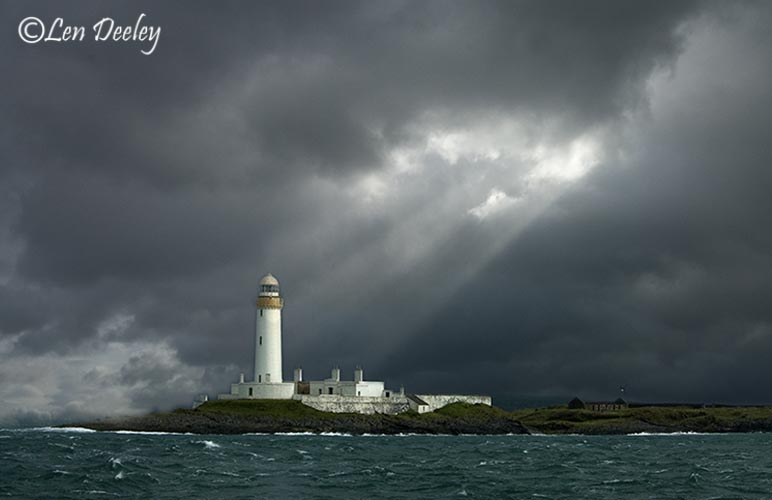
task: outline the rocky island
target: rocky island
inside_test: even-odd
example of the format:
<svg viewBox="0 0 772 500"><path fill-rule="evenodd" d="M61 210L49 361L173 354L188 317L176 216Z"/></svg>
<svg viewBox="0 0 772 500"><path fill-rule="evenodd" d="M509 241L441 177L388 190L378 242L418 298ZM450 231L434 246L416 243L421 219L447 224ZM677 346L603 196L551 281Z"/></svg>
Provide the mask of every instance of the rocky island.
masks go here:
<svg viewBox="0 0 772 500"><path fill-rule="evenodd" d="M108 418L94 422L70 424L100 431L114 431L119 430L208 434L274 433L298 432L365 434L577 434L595 435L606 434L697 432L772 432L772 407L718 407L700 408L678 407L641 407L605 412L557 407L508 411L481 404L455 403L430 413L418 414L412 411L397 415L322 412L291 400L233 400L208 402L193 410L185 409L133 417Z"/></svg>
<svg viewBox="0 0 772 500"><path fill-rule="evenodd" d="M294 400L232 400L207 402L194 410L182 409L166 413L156 413L143 416L110 418L88 423L79 423L73 425L103 431L121 430L207 434L281 433L294 432L366 434L524 434L528 432L509 412L482 404L454 403L434 412L422 414L408 412L396 415L322 412Z"/></svg>
<svg viewBox="0 0 772 500"><path fill-rule="evenodd" d="M671 433L684 432L707 433L758 432L772 432L772 407L730 406L695 407L683 406L643 406L631 407L613 411L595 411L583 409L570 409L563 406L548 408L516 410L508 414L533 433L556 434L611 435L645 433Z"/></svg>

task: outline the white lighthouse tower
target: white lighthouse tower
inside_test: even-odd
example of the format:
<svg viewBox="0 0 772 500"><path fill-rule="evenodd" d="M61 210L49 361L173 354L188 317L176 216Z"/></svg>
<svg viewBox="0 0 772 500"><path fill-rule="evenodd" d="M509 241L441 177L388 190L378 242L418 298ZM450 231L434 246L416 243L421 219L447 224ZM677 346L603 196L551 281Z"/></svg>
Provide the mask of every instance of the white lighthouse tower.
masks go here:
<svg viewBox="0 0 772 500"><path fill-rule="evenodd" d="M295 391L295 382L283 382L282 369L282 334L281 311L283 307L283 300L280 294L279 282L270 272L259 281L258 295L256 300L254 380L249 382L245 382L243 372L239 378L239 382L231 384L231 394L220 394L217 399L291 399Z"/></svg>
<svg viewBox="0 0 772 500"><path fill-rule="evenodd" d="M281 312L283 305L283 300L280 295L279 282L270 272L259 281L259 292L256 305L255 350L254 381L258 383L274 384L283 382L282 369L282 337Z"/></svg>

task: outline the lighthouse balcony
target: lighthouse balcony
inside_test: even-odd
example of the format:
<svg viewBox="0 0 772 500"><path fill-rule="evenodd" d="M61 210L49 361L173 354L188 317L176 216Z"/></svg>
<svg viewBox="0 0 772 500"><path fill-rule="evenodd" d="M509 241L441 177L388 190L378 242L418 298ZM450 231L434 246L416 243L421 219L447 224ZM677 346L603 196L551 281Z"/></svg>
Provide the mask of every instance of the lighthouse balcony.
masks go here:
<svg viewBox="0 0 772 500"><path fill-rule="evenodd" d="M260 296L257 300L256 304L259 309L282 309L283 305L283 298L279 297Z"/></svg>

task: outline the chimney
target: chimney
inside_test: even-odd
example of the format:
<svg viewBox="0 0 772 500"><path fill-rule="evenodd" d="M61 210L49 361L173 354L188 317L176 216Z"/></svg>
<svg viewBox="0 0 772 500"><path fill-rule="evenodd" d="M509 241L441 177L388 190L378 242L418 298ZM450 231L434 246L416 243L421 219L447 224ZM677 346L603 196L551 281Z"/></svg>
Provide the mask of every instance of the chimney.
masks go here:
<svg viewBox="0 0 772 500"><path fill-rule="evenodd" d="M338 367L336 367L332 369L331 374L331 379L334 381L340 381L340 368Z"/></svg>
<svg viewBox="0 0 772 500"><path fill-rule="evenodd" d="M294 371L294 382L300 382L303 380L302 377L302 369L301 367L297 367Z"/></svg>
<svg viewBox="0 0 772 500"><path fill-rule="evenodd" d="M354 380L357 384L358 383L363 381L363 369L359 366L358 365L355 369L354 374Z"/></svg>
<svg viewBox="0 0 772 500"><path fill-rule="evenodd" d="M400 395L405 395L405 390L404 385L401 385L400 388Z"/></svg>
<svg viewBox="0 0 772 500"><path fill-rule="evenodd" d="M244 373L241 373L239 379L239 383L242 384L245 382L244 375Z"/></svg>

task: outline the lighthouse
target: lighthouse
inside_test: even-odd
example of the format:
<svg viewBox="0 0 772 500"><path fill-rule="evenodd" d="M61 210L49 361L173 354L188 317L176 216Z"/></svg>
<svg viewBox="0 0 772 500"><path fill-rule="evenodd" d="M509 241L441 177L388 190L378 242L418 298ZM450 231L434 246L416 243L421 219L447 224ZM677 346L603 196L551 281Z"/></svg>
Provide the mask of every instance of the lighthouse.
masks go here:
<svg viewBox="0 0 772 500"><path fill-rule="evenodd" d="M491 398L487 396L453 394L449 395L406 395L403 387L399 392L387 389L383 381L365 380L363 369L358 365L354 371L352 380L342 380L340 367L334 366L328 379L304 381L301 367L295 367L293 382L284 382L282 370L282 317L283 301L278 280L270 273L260 278L255 306L255 340L254 381L245 381L244 373L240 374L238 383L232 383L230 393L217 395L220 400L256 399L285 400L295 399L305 405L321 411L343 413L375 413L396 414L411 410L421 414L455 402L491 405ZM208 397L204 394L194 402L194 408L204 404Z"/></svg>
<svg viewBox="0 0 772 500"><path fill-rule="evenodd" d="M217 399L292 399L295 392L296 382L284 382L282 368L282 318L283 298L281 297L279 281L270 273L261 278L258 285L258 292L255 304L254 371L254 381L245 382L243 372L239 378L239 382L231 384L231 394L220 394Z"/></svg>
<svg viewBox="0 0 772 500"><path fill-rule="evenodd" d="M280 294L279 282L270 272L259 281L259 289L256 304L255 349L254 382L261 384L275 384L283 382L282 371L282 335L281 312L283 305L283 300Z"/></svg>

